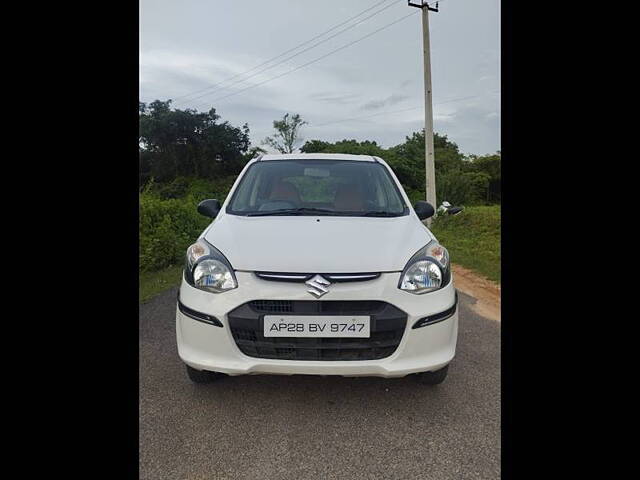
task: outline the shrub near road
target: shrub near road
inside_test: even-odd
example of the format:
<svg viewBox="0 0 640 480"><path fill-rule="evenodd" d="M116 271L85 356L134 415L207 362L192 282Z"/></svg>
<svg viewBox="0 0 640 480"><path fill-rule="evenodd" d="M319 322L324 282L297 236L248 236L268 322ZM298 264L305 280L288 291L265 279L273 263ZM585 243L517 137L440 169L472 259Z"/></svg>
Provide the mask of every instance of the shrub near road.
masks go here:
<svg viewBox="0 0 640 480"><path fill-rule="evenodd" d="M139 196L139 267L142 272L158 270L182 263L187 247L194 242L209 223L209 219L199 214L196 209L199 202L207 198L216 198L223 202L235 177L227 177L215 182L199 179L179 178L169 184L157 185L149 184Z"/></svg>
<svg viewBox="0 0 640 480"><path fill-rule="evenodd" d="M482 206L466 207L461 214L454 216L446 216L438 217L433 223L431 229L438 239L449 251L452 263L461 265L475 271L496 282L500 283L500 241L501 223L500 205L493 206Z"/></svg>

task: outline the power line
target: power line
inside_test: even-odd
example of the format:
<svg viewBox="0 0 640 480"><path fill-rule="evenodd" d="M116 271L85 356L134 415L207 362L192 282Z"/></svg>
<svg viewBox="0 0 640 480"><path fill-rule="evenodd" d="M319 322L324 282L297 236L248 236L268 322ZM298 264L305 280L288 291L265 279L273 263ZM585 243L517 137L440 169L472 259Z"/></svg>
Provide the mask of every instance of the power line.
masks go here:
<svg viewBox="0 0 640 480"><path fill-rule="evenodd" d="M316 125L311 125L307 128L317 128L338 123L348 122L349 121L365 119L370 118L381 115L399 113L419 109L423 107L412 107L410 108L394 111L381 112L371 115L356 117L349 118L328 122Z"/></svg>
<svg viewBox="0 0 640 480"><path fill-rule="evenodd" d="M261 82L249 86L228 95L221 97L212 99L211 103L217 102L238 94L250 89L267 83L292 73L327 57L367 38L417 13L416 11L402 17L370 33L336 49L331 51L326 54L299 66L291 70Z"/></svg>
<svg viewBox="0 0 640 480"><path fill-rule="evenodd" d="M328 41L357 26L376 15L396 4L394 3L388 5L342 30L290 56L285 58L274 64L266 67L254 73L227 86L213 89L212 91L204 93L198 96L188 99L188 101L193 101L220 91L231 88L236 85L244 82L266 71L274 68Z"/></svg>
<svg viewBox="0 0 640 480"><path fill-rule="evenodd" d="M175 98L174 100L179 100L217 87L225 83L230 80L243 76L291 52L292 52L305 45L346 24L367 12L374 9L380 5L389 1L390 0L382 0L374 5L365 9L359 13L340 23L302 43L277 55L250 69L227 78L218 83ZM396 5L393 3L374 14L374 15L391 6ZM359 22L352 26L357 25L362 22Z"/></svg>

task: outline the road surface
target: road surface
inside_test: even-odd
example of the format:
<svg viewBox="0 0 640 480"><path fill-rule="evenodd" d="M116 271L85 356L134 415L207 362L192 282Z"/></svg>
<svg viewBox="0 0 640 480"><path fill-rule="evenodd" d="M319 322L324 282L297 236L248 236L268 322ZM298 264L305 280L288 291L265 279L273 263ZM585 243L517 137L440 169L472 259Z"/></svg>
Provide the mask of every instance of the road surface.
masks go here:
<svg viewBox="0 0 640 480"><path fill-rule="evenodd" d="M145 480L258 479L500 479L500 323L480 316L470 308L473 298L460 292L460 323L457 353L444 383L435 387L422 386L411 376L399 379L298 376L255 376L229 377L213 384L197 385L191 383L177 354L175 338L175 302L177 289L173 288L140 306L140 421L140 478Z"/></svg>

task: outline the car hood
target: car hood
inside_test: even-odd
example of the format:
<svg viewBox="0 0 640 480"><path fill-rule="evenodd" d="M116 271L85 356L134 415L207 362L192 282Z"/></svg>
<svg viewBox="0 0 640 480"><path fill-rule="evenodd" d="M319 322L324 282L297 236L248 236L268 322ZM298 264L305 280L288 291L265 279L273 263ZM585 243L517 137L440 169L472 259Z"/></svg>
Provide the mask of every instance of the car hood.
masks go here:
<svg viewBox="0 0 640 480"><path fill-rule="evenodd" d="M224 254L236 270L302 273L341 273L401 271L413 254L428 243L433 237L424 225L412 215L391 218L379 217L284 216L249 217L230 215L221 215L203 234L204 238Z"/></svg>

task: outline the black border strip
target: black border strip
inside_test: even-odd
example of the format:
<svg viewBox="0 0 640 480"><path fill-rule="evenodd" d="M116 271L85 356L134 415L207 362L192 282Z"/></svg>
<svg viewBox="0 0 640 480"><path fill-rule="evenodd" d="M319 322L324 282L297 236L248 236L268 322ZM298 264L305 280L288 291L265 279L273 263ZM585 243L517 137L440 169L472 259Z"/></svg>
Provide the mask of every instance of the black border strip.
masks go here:
<svg viewBox="0 0 640 480"><path fill-rule="evenodd" d="M458 304L458 294L456 289L455 296L455 300L453 306L448 309L444 311L430 316L424 317L416 321L412 327L412 329L420 328L442 322L453 316L456 312Z"/></svg>
<svg viewBox="0 0 640 480"><path fill-rule="evenodd" d="M180 312L189 317L197 321L218 327L224 327L220 320L213 316L196 311L187 307L180 301L178 292L178 297L177 302Z"/></svg>

